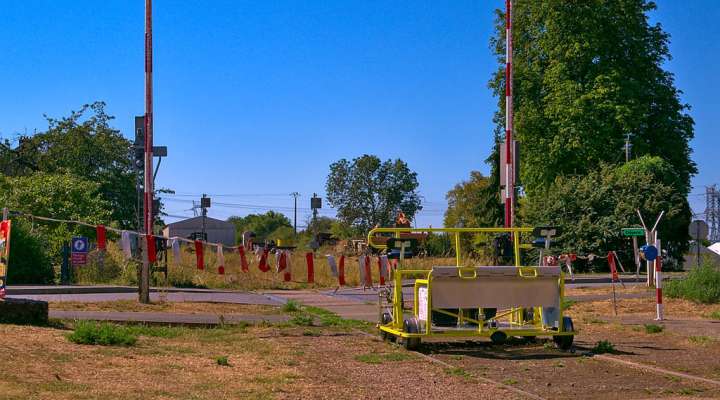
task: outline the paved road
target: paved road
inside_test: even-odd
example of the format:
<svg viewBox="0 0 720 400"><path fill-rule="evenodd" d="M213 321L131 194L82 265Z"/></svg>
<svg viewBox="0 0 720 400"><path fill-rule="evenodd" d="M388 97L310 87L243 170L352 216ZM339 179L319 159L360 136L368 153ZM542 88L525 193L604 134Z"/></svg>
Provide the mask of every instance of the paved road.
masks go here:
<svg viewBox="0 0 720 400"><path fill-rule="evenodd" d="M259 293L246 292L208 291L199 292L197 291L184 291L182 292L155 292L151 293L151 301L188 302L204 302L265 305L278 305L283 304L276 300ZM136 292L121 292L112 293L88 293L66 294L7 295L10 298L23 298L53 302L95 302L125 300L137 300L138 296Z"/></svg>

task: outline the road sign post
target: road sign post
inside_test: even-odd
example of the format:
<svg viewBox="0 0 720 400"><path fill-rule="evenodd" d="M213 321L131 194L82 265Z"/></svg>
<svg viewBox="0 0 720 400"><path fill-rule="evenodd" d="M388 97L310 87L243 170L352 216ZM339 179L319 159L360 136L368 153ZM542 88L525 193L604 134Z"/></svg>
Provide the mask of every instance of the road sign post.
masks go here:
<svg viewBox="0 0 720 400"><path fill-rule="evenodd" d="M89 248L89 242L87 237L73 237L71 241L71 264L74 266L83 266L87 264L87 256Z"/></svg>

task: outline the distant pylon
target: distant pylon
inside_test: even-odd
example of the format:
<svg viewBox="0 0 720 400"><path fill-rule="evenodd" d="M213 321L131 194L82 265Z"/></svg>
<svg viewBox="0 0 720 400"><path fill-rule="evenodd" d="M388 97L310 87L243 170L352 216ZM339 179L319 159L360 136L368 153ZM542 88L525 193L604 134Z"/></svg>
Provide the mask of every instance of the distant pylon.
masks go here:
<svg viewBox="0 0 720 400"><path fill-rule="evenodd" d="M709 226L709 234L708 239L712 242L720 242L720 193L717 189L716 185L706 187L706 204L705 217L706 221Z"/></svg>

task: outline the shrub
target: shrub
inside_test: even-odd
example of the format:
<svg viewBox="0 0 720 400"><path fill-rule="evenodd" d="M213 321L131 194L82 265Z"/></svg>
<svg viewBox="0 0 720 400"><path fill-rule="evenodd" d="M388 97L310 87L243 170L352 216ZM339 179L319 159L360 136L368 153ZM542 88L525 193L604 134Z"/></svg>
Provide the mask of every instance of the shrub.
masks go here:
<svg viewBox="0 0 720 400"><path fill-rule="evenodd" d="M606 340L601 340L603 341L598 341L595 346L594 348L593 346L592 352L596 354L613 353L616 351L613 344L610 342Z"/></svg>
<svg viewBox="0 0 720 400"><path fill-rule="evenodd" d="M298 302L294 300L288 300L282 307L282 311L285 312L296 312L300 310L300 306Z"/></svg>
<svg viewBox="0 0 720 400"><path fill-rule="evenodd" d="M227 356L219 356L215 358L217 365L222 366L230 366Z"/></svg>
<svg viewBox="0 0 720 400"><path fill-rule="evenodd" d="M10 253L8 269L8 282L11 284L49 284L54 282L55 278L55 273L52 267L50 258L47 254L45 244L36 236L31 233L26 222L18 220L13 220L12 224L10 244Z"/></svg>
<svg viewBox="0 0 720 400"><path fill-rule="evenodd" d="M678 280L672 280L666 283L664 290L668 297L675 298L681 298L699 303L711 304L720 302L720 269L707 262L706 262L699 267L692 269L688 274L686 278Z"/></svg>
<svg viewBox="0 0 720 400"><path fill-rule="evenodd" d="M67 336L70 341L79 344L113 346L133 346L137 341L137 335L126 327L109 323L89 321L76 321L74 332Z"/></svg>
<svg viewBox="0 0 720 400"><path fill-rule="evenodd" d="M646 324L644 325L645 331L646 333L650 334L661 333L664 329L664 327L659 325L653 324Z"/></svg>
<svg viewBox="0 0 720 400"><path fill-rule="evenodd" d="M309 315L305 314L299 314L295 316L289 321L293 324L300 326L312 326L313 322L313 317Z"/></svg>

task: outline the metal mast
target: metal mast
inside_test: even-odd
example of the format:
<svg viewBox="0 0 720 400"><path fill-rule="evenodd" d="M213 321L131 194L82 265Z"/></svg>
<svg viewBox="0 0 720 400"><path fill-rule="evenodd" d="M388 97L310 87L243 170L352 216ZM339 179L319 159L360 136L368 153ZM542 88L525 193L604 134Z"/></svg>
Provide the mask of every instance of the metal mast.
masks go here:
<svg viewBox="0 0 720 400"><path fill-rule="evenodd" d="M706 221L709 226L709 236L708 238L710 242L720 242L720 193L715 185L706 187L706 208L705 212L706 216Z"/></svg>
<svg viewBox="0 0 720 400"><path fill-rule="evenodd" d="M514 198L515 194L514 169L516 166L514 164L513 121L513 84L512 61L513 48L512 45L512 0L506 0L506 63L505 80L506 102L506 119L505 158L506 162L504 170L500 174L504 173L506 178L506 183L504 195L505 215L505 227L512 227L514 224Z"/></svg>
<svg viewBox="0 0 720 400"><path fill-rule="evenodd" d="M152 151L153 141L153 92L152 69L152 0L145 0L145 111L144 154L145 158L144 167L144 195L143 199L144 221L144 232L147 234L153 234L153 157ZM141 271L139 286L139 299L141 303L149 303L149 282L150 268L148 254L145 254Z"/></svg>

